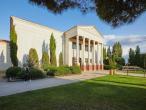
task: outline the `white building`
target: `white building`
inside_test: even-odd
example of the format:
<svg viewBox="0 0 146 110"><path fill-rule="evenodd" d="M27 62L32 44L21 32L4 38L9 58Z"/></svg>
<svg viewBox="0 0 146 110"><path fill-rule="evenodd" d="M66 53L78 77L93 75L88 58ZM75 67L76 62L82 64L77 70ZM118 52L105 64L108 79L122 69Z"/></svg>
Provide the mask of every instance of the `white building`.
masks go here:
<svg viewBox="0 0 146 110"><path fill-rule="evenodd" d="M76 64L80 66L82 70L86 71L90 70L102 70L103 68L103 42L104 40L102 36L94 26L75 26L68 30L64 32L59 31L51 28L34 23L15 17L11 17L10 20L11 28L12 24L15 26L15 30L17 35L17 44L18 48L17 55L19 62L19 66L23 66L23 64L27 62L26 61L29 51L31 48L35 48L37 51L40 62L41 64L42 53L43 51L47 51L49 55L49 47L50 37L53 32L56 42L56 49L57 65L59 65L59 55L61 51L63 53L63 57L64 65L72 66L72 65ZM2 47L4 48L0 50L0 54L4 51L8 51L3 55L9 57L9 51L8 47ZM6 65L5 69L6 68L8 68L11 64L10 60L6 60L6 62L10 65ZM1 61L0 64L1 65L3 65ZM2 46L1 42L0 46ZM0 67L1 70L1 66Z"/></svg>

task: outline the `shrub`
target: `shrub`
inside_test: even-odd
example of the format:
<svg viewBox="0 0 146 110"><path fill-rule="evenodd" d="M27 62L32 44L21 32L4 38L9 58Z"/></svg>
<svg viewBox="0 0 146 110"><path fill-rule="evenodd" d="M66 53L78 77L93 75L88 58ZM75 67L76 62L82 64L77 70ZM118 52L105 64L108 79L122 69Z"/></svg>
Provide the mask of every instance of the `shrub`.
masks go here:
<svg viewBox="0 0 146 110"><path fill-rule="evenodd" d="M70 66L61 66L59 67L49 67L48 70L47 75L52 76L63 76L71 74L80 74L81 72L80 67L76 66L68 67Z"/></svg>
<svg viewBox="0 0 146 110"><path fill-rule="evenodd" d="M106 70L110 70L111 68L111 66L109 65L104 65L104 69Z"/></svg>
<svg viewBox="0 0 146 110"><path fill-rule="evenodd" d="M71 67L65 66L60 66L62 67L58 67L56 72L55 76L62 76L71 74L72 72L70 68Z"/></svg>
<svg viewBox="0 0 146 110"><path fill-rule="evenodd" d="M44 78L45 76L45 75L42 70L35 68L30 68L29 73L31 79L35 79Z"/></svg>
<svg viewBox="0 0 146 110"><path fill-rule="evenodd" d="M21 76L21 70L23 70L19 67L11 67L7 69L6 72L6 77L8 78L12 77L10 78L16 78Z"/></svg>
<svg viewBox="0 0 146 110"><path fill-rule="evenodd" d="M51 66L49 67L48 68L47 75L51 76L55 76L55 72L56 73L58 67L55 67Z"/></svg>
<svg viewBox="0 0 146 110"><path fill-rule="evenodd" d="M81 70L79 66L72 66L70 67L71 69L72 74L80 74L81 72Z"/></svg>
<svg viewBox="0 0 146 110"><path fill-rule="evenodd" d="M42 68L43 70L47 70L47 69L49 66L49 56L47 52L43 52L42 57Z"/></svg>
<svg viewBox="0 0 146 110"><path fill-rule="evenodd" d="M28 62L30 67L38 67L39 65L38 55L36 49L32 48L29 50L29 57Z"/></svg>

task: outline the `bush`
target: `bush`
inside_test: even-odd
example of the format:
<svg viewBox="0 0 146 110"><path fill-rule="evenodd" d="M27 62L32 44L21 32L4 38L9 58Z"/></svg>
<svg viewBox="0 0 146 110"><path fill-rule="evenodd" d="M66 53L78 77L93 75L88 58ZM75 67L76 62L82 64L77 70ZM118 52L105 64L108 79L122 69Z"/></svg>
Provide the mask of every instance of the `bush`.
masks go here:
<svg viewBox="0 0 146 110"><path fill-rule="evenodd" d="M34 79L45 78L45 75L43 71L39 69L35 68L30 68L29 73L30 76L28 76L32 79Z"/></svg>
<svg viewBox="0 0 146 110"><path fill-rule="evenodd" d="M62 67L58 67L56 72L55 76L62 76L71 74L72 72L70 68L71 67L65 66L60 66Z"/></svg>
<svg viewBox="0 0 146 110"><path fill-rule="evenodd" d="M68 67L70 66L61 66L59 67L49 67L48 70L47 75L52 76L63 76L71 74L80 74L81 72L80 67L76 66Z"/></svg>
<svg viewBox="0 0 146 110"><path fill-rule="evenodd" d="M79 66L71 66L70 69L71 67L72 74L80 74L81 72L81 70Z"/></svg>
<svg viewBox="0 0 146 110"><path fill-rule="evenodd" d="M109 65L104 65L104 69L106 70L110 70L111 68L111 66Z"/></svg>
<svg viewBox="0 0 146 110"><path fill-rule="evenodd" d="M43 52L42 57L42 66L43 70L45 70L46 72L46 70L49 66L49 56L47 52Z"/></svg>
<svg viewBox="0 0 146 110"><path fill-rule="evenodd" d="M23 70L19 67L11 67L7 69L6 72L6 77L8 78L12 77L10 78L16 78L21 76L21 70Z"/></svg>

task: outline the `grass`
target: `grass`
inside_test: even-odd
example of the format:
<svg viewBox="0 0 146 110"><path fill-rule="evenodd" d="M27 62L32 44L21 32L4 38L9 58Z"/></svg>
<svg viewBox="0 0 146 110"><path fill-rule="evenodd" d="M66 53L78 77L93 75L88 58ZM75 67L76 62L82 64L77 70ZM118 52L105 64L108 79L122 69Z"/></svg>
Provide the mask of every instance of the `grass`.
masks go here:
<svg viewBox="0 0 146 110"><path fill-rule="evenodd" d="M98 78L90 80L88 80L77 83L61 86L50 88L39 90L23 93L4 97L0 97L0 110L145 110L146 108L146 78L142 78L126 76L106 76L104 77Z"/></svg>

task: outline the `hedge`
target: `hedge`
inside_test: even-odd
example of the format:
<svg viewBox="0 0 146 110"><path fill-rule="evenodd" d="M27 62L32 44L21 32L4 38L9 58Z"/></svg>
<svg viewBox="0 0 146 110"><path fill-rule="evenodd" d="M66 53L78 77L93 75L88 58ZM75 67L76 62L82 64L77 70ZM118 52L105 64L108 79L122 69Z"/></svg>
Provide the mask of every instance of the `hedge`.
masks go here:
<svg viewBox="0 0 146 110"><path fill-rule="evenodd" d="M49 67L48 70L47 75L52 76L63 76L73 74L80 74L81 72L80 67L76 66L70 66L72 67L66 66L62 66L58 67Z"/></svg>

